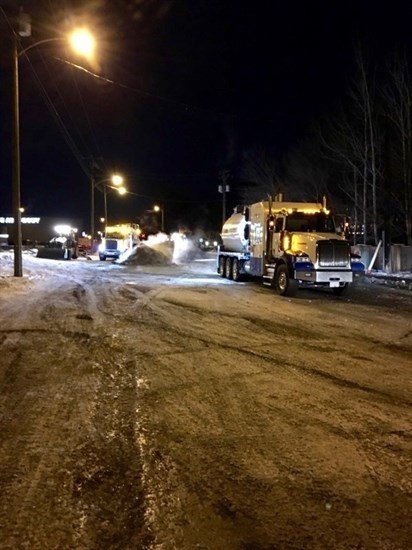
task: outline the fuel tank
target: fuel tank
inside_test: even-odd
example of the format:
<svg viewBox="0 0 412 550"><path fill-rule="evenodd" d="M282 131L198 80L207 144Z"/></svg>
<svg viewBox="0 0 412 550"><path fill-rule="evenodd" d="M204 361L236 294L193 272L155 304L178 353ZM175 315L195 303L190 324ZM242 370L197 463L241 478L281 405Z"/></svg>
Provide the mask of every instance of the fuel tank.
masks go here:
<svg viewBox="0 0 412 550"><path fill-rule="evenodd" d="M244 214L240 213L234 213L223 225L221 236L224 247L226 251L235 252L246 252L249 243L249 239L248 235L249 225Z"/></svg>

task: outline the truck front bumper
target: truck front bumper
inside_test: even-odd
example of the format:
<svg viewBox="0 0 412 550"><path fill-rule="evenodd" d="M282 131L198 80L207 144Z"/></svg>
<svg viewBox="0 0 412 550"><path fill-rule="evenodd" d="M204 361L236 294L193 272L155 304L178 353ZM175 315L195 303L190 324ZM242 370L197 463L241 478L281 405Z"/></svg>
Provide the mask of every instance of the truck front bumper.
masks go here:
<svg viewBox="0 0 412 550"><path fill-rule="evenodd" d="M338 287L353 282L353 272L349 270L347 271L329 271L299 270L295 270L294 274L294 278L300 281L315 284L323 285L331 287Z"/></svg>

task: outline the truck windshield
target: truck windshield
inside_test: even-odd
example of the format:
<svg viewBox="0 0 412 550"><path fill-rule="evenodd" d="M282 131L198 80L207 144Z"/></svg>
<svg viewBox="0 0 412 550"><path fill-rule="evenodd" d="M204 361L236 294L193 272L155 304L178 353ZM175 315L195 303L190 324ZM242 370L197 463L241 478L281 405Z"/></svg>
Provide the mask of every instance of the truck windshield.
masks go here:
<svg viewBox="0 0 412 550"><path fill-rule="evenodd" d="M286 228L288 231L311 232L322 232L335 233L336 231L334 222L332 218L323 213L308 214L296 212L288 216L286 220Z"/></svg>
<svg viewBox="0 0 412 550"><path fill-rule="evenodd" d="M118 232L107 232L106 237L108 239L124 239L125 237L124 235Z"/></svg>

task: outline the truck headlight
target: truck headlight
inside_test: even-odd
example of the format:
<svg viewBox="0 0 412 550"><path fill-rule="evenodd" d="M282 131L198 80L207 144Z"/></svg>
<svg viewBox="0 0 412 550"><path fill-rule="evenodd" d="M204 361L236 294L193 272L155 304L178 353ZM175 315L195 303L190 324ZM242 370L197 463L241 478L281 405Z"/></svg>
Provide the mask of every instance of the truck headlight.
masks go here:
<svg viewBox="0 0 412 550"><path fill-rule="evenodd" d="M361 252L358 246L351 246L351 257L356 258L361 258Z"/></svg>

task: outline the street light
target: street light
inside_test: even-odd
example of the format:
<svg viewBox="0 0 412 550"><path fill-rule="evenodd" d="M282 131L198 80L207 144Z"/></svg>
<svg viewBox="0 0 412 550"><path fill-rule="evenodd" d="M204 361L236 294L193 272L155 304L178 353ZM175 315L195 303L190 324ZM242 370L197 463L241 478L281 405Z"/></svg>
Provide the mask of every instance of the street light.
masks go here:
<svg viewBox="0 0 412 550"><path fill-rule="evenodd" d="M108 192L107 189L112 189L116 190L120 195L124 195L127 191L125 187L122 185L124 180L122 176L118 174L115 174L110 177L99 181L96 185L97 188L103 183L104 205L104 212L105 228L107 227L108 223L107 195ZM112 185L108 185L107 182L111 182Z"/></svg>
<svg viewBox="0 0 412 550"><path fill-rule="evenodd" d="M69 41L72 48L75 52L91 60L94 58L95 42L94 38L87 29L83 28L79 28L74 30L69 37Z"/></svg>
<svg viewBox="0 0 412 550"><path fill-rule="evenodd" d="M31 49L47 42L58 40L65 40L62 38L52 38L39 41L19 51L19 37L26 37L31 35L30 26L27 22L29 19L27 14L20 14L20 24L22 19L26 23L24 26L20 25L19 31L13 30L13 80L12 84L13 90L13 113L12 136L12 157L13 155L12 170L13 175L12 182L12 198L15 230L14 241L14 277L22 277L22 238L21 215L20 155L20 124L19 117L20 113L19 104L19 58ZM90 38L88 42L85 39L85 29L83 29L83 43L84 49L82 50L81 46L82 42L73 38L76 34L68 36L71 44L75 43L77 53L81 54L90 59L93 54L93 49L94 43L89 33Z"/></svg>
<svg viewBox="0 0 412 550"><path fill-rule="evenodd" d="M157 205L156 204L153 208L154 212L158 213L161 212L161 231L164 232L164 207L161 207Z"/></svg>

